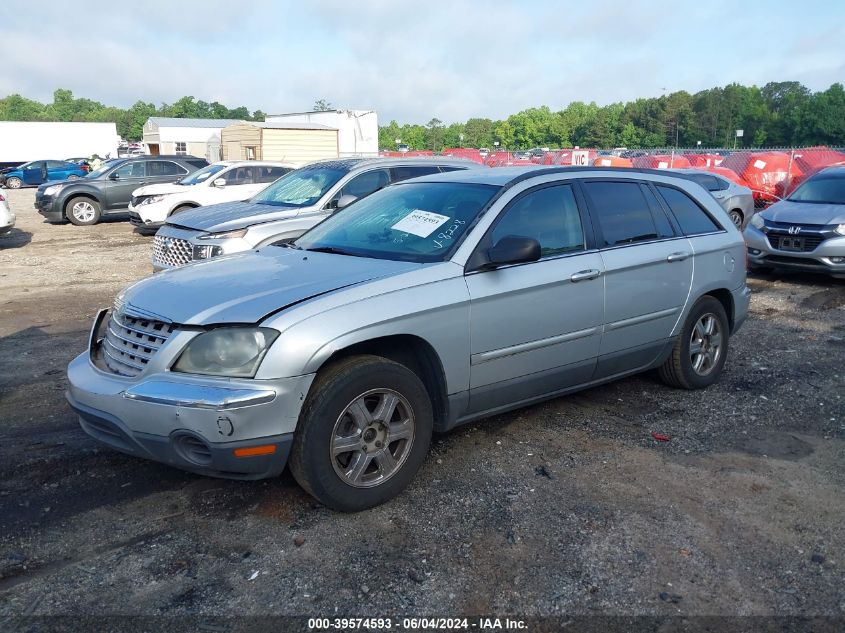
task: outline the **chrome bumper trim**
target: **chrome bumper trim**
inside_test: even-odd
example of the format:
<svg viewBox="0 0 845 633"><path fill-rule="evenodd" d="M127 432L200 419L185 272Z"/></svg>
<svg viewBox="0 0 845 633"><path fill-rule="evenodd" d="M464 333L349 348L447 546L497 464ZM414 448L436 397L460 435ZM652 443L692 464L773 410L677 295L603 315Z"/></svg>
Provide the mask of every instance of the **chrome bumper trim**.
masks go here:
<svg viewBox="0 0 845 633"><path fill-rule="evenodd" d="M180 383L157 380L150 380L125 390L122 394L125 399L189 408L225 410L251 406L272 402L276 396L276 392L268 389L235 389L185 383Z"/></svg>

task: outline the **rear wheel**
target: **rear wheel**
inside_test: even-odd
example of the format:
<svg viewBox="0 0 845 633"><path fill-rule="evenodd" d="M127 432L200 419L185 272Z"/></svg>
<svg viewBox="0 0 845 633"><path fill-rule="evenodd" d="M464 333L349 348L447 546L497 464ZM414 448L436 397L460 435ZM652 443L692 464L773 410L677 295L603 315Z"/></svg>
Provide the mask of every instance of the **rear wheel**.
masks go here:
<svg viewBox="0 0 845 633"><path fill-rule="evenodd" d="M12 176L6 179L6 187L10 189L18 189L22 186L22 182L20 178Z"/></svg>
<svg viewBox="0 0 845 633"><path fill-rule="evenodd" d="M670 386L688 389L698 389L708 387L718 380L722 372L728 351L729 331L729 324L724 308L720 302L712 296L706 295L697 302L689 314L680 336L673 349L671 354L659 371L661 379Z"/></svg>
<svg viewBox="0 0 845 633"><path fill-rule="evenodd" d="M337 362L319 373L301 413L290 459L290 468L295 478L306 491L326 505L339 511L354 512L384 503L398 494L406 487L425 459L433 430L432 405L426 389L419 377L403 365L375 356L356 356Z"/></svg>
<svg viewBox="0 0 845 633"><path fill-rule="evenodd" d="M70 199L65 208L65 215L72 224L79 226L84 226L96 224L99 220L101 216L101 211L99 203L91 198L83 197L78 197Z"/></svg>

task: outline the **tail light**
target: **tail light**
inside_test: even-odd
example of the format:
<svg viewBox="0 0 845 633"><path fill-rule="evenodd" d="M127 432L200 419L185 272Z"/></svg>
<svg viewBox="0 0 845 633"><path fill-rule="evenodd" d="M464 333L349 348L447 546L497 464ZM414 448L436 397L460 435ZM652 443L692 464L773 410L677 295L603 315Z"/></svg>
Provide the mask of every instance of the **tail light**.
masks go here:
<svg viewBox="0 0 845 633"><path fill-rule="evenodd" d="M1 194L0 195L0 202L1 202L5 201L5 197Z"/></svg>

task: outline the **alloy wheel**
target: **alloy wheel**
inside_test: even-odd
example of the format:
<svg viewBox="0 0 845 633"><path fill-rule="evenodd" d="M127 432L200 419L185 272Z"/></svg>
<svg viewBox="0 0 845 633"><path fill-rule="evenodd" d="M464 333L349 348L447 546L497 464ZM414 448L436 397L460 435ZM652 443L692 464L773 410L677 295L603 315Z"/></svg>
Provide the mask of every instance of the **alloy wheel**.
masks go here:
<svg viewBox="0 0 845 633"><path fill-rule="evenodd" d="M360 395L346 406L334 425L330 447L332 464L337 475L348 485L360 488L372 487L383 483L399 471L410 454L415 434L415 418L413 410L407 399L397 392L389 389L373 389Z"/></svg>
<svg viewBox="0 0 845 633"><path fill-rule="evenodd" d="M714 313L706 313L700 317L692 331L690 337L689 353L692 369L700 376L708 376L714 369L720 360L722 351L722 335L720 321Z"/></svg>
<svg viewBox="0 0 845 633"><path fill-rule="evenodd" d="M86 201L79 201L74 203L71 209L71 212L75 219L81 222L90 222L94 219L96 212L92 204Z"/></svg>

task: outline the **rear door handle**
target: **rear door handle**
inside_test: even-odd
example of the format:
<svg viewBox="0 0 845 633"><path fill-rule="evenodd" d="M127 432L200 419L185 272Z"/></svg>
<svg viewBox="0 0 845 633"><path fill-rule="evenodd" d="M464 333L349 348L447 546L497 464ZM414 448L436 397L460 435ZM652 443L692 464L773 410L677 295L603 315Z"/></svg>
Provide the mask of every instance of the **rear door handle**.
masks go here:
<svg viewBox="0 0 845 633"><path fill-rule="evenodd" d="M602 271L595 269L580 271L571 275L570 280L573 282L577 282L594 279L600 276L601 272Z"/></svg>
<svg viewBox="0 0 845 633"><path fill-rule="evenodd" d="M682 261L686 259L691 255L687 252L677 252L671 254L667 256L666 261L671 262Z"/></svg>

